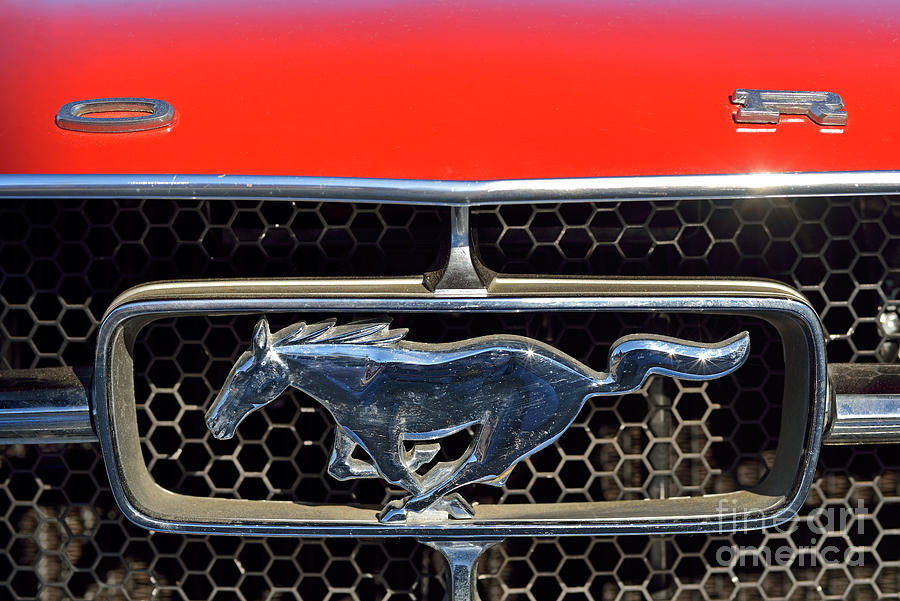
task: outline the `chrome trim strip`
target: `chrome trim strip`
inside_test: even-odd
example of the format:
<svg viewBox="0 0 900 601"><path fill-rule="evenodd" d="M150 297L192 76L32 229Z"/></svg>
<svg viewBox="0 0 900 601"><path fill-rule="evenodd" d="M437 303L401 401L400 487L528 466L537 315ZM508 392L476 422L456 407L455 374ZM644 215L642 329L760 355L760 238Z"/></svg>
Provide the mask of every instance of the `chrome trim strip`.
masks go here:
<svg viewBox="0 0 900 601"><path fill-rule="evenodd" d="M84 442L96 442L98 439L93 429L87 390L90 385L91 370L77 370L67 367L0 371L0 444L38 444Z"/></svg>
<svg viewBox="0 0 900 601"><path fill-rule="evenodd" d="M900 443L900 394L836 394L834 400L831 421L826 431L823 443L834 445L888 443Z"/></svg>
<svg viewBox="0 0 900 601"><path fill-rule="evenodd" d="M795 197L826 195L872 195L900 193L900 171L779 173L611 177L467 181L288 176L220 175L144 175L38 174L34 175L12 174L0 175L0 198L114 198L129 197L152 198L212 199L237 198L263 200L370 202L456 206L473 206L498 204L585 201L719 199L786 196Z"/></svg>
<svg viewBox="0 0 900 601"><path fill-rule="evenodd" d="M858 444L900 443L900 365L892 363L833 363L828 366L830 392L828 402L828 419L823 444L841 445Z"/></svg>

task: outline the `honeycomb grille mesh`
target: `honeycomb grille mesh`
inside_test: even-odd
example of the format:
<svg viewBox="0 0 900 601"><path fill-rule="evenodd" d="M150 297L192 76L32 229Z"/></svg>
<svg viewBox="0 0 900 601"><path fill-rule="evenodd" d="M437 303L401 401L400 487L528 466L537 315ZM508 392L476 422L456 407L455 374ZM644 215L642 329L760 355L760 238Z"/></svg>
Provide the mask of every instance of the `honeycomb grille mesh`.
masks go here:
<svg viewBox="0 0 900 601"><path fill-rule="evenodd" d="M439 266L447 218L445 210L391 206L212 201L15 201L0 207L0 368L90 364L97 321L114 296L133 284L167 278L421 273ZM440 599L444 592L442 565L432 550L407 540L248 538L150 533L128 523L115 508L97 446L7 446L0 458L0 598L79 599ZM586 274L756 276L776 278L803 291L822 316L830 338L828 353L831 361L875 361L882 339L875 324L879 308L895 297L900 266L900 199L868 197L523 206L478 209L472 217L480 251L487 265L501 272ZM817 479L796 528L710 536L512 539L488 552L481 564L480 593L486 600L677 599L876 599L900 594L900 462L895 445L823 449ZM773 333L763 325L671 316L610 321L578 315L504 316L503 330L547 340L596 368L604 363L610 336L646 331L710 340L750 327L755 369L699 386L655 378L638 393L593 404L560 441L517 468L505 491L479 487L466 496L492 502L596 500L723 491L757 482L770 462L778 427L782 364ZM249 336L251 319L210 320L194 318L155 324L138 345L138 400L145 455L152 472L167 486L187 493L379 504L393 493L377 482L338 483L321 474L331 435L328 420L310 400L295 392L246 421L233 442L213 441L199 417ZM432 340L451 340L498 331L492 318L400 316L397 320ZM716 553L735 547L792 550L789 561L722 565ZM824 509L857 511L848 524L821 524ZM847 548L858 549L859 560L833 562Z"/></svg>

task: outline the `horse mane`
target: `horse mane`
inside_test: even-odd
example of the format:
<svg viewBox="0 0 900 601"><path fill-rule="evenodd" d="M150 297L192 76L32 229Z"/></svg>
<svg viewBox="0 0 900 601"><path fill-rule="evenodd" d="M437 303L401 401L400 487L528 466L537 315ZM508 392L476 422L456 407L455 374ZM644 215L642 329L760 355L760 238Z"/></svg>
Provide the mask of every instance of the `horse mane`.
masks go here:
<svg viewBox="0 0 900 601"><path fill-rule="evenodd" d="M408 332L408 328L392 329L388 328L392 320L388 319L378 320L367 320L357 321L341 325L336 325L336 319L331 319L309 325L304 322L297 323L271 335L272 346L278 347L305 344L348 344L385 345L395 343L404 338Z"/></svg>

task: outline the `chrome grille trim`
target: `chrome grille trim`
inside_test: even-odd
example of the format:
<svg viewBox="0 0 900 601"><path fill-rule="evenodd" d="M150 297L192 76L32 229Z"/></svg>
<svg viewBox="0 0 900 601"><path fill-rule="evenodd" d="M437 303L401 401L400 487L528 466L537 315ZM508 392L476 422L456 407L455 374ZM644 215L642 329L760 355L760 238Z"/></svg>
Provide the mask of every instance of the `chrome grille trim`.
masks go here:
<svg viewBox="0 0 900 601"><path fill-rule="evenodd" d="M241 199L304 201L368 202L454 206L471 206L524 203L642 200L732 199L754 197L858 196L900 193L900 171L849 171L841 172L770 173L501 180L471 181L251 175L166 175L14 174L0 175L0 198L106 198Z"/></svg>

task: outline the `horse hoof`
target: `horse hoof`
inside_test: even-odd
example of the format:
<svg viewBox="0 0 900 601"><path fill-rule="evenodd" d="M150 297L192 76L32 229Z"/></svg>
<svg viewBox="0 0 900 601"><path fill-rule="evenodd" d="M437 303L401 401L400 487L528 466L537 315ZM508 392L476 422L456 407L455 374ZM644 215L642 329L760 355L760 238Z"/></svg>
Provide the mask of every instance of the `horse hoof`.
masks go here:
<svg viewBox="0 0 900 601"><path fill-rule="evenodd" d="M407 514L407 510L405 506L405 501L400 500L398 501L391 501L382 509L378 516L379 521L383 523L406 521Z"/></svg>
<svg viewBox="0 0 900 601"><path fill-rule="evenodd" d="M474 518L474 510L471 506L461 495L454 493L444 498L443 507L451 518L456 519L470 519Z"/></svg>
<svg viewBox="0 0 900 601"><path fill-rule="evenodd" d="M337 480L341 481L345 481L350 479L353 477L349 469L345 465L336 463L328 466L327 471L329 475Z"/></svg>

